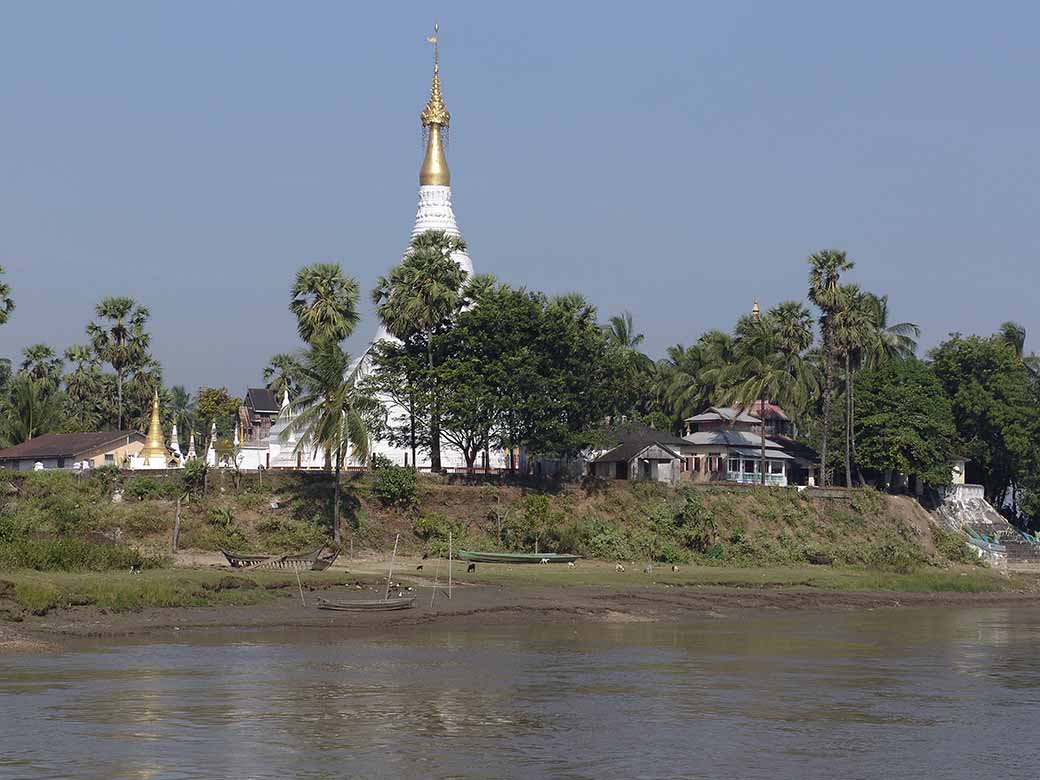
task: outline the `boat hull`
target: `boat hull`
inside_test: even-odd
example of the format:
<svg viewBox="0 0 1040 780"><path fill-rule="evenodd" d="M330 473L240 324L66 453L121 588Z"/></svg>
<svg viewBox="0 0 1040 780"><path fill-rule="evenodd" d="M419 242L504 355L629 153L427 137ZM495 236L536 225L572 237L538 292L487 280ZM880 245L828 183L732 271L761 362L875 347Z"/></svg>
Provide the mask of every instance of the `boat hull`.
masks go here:
<svg viewBox="0 0 1040 780"><path fill-rule="evenodd" d="M330 601L320 597L316 600L319 609L339 611L354 611L358 612L379 611L389 611L413 608L415 596L398 598L371 600L362 600L343 602Z"/></svg>

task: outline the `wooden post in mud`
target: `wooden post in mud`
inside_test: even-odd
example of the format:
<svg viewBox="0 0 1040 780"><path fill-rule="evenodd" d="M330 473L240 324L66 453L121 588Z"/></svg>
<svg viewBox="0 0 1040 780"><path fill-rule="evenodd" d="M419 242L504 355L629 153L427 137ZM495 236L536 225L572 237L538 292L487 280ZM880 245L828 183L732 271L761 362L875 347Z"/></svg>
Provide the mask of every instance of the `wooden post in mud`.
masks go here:
<svg viewBox="0 0 1040 780"><path fill-rule="evenodd" d="M385 596L385 600L389 599L392 571L395 560L400 536L399 532L396 536L391 561L388 570L388 576Z"/></svg>
<svg viewBox="0 0 1040 780"><path fill-rule="evenodd" d="M178 552L179 536L181 516L181 503L183 497L179 496L176 501L176 506L175 523L172 536L171 545L171 553L175 554Z"/></svg>
<svg viewBox="0 0 1040 780"><path fill-rule="evenodd" d="M452 532L449 530L449 548L448 571L448 599L452 599L452 586L453 582L452 577L453 543Z"/></svg>
<svg viewBox="0 0 1040 780"><path fill-rule="evenodd" d="M436 594L439 574L439 557L436 562L435 575L432 588L430 604L430 608L432 608L434 603L434 599Z"/></svg>
<svg viewBox="0 0 1040 780"><path fill-rule="evenodd" d="M352 534L350 540L349 560L352 562L353 560L353 550L354 542Z"/></svg>
<svg viewBox="0 0 1040 780"><path fill-rule="evenodd" d="M306 601L305 601L299 569L294 567L295 572L297 577L299 590L301 601L304 607L306 607Z"/></svg>

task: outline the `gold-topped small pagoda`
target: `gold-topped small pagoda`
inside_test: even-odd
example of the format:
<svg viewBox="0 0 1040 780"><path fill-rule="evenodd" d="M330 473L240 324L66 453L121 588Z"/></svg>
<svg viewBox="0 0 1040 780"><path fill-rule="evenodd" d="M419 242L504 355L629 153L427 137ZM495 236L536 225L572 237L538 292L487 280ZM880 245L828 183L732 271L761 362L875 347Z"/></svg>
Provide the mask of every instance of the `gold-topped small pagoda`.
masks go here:
<svg viewBox="0 0 1040 780"><path fill-rule="evenodd" d="M161 426L158 394L156 390L153 401L150 423L145 446L139 453L139 457L147 459L158 458L165 464L167 456L167 451Z"/></svg>

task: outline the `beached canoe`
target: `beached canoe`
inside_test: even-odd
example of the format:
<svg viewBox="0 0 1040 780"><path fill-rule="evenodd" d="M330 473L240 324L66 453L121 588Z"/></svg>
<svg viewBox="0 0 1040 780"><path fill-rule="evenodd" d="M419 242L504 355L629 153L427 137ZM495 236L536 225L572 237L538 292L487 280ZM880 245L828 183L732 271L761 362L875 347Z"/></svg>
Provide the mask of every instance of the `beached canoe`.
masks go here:
<svg viewBox="0 0 1040 780"><path fill-rule="evenodd" d="M386 611L412 608L415 601L415 596L408 596L388 599L360 600L341 602L327 600L321 597L317 597L317 605L319 609L342 611Z"/></svg>
<svg viewBox="0 0 1040 780"><path fill-rule="evenodd" d="M459 550L457 555L460 559L473 562L494 563L534 564L544 563L571 563L578 559L578 555L551 553L515 553L483 552Z"/></svg>
<svg viewBox="0 0 1040 780"><path fill-rule="evenodd" d="M323 546L310 553L291 555L239 554L225 550L221 550L229 564L233 568L271 568L321 571L329 568L338 557L338 553L334 551L329 551Z"/></svg>

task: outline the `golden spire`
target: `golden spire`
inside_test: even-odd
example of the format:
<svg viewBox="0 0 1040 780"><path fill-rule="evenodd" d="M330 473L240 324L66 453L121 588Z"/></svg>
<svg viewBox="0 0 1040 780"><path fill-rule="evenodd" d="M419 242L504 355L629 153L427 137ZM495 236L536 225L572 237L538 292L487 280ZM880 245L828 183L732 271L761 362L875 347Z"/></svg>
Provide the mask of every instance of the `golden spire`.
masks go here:
<svg viewBox="0 0 1040 780"><path fill-rule="evenodd" d="M164 441L160 420L158 395L156 390L153 400L151 418L146 443L144 447L139 454L141 458L159 457L166 458L167 452Z"/></svg>
<svg viewBox="0 0 1040 780"><path fill-rule="evenodd" d="M433 185L450 186L450 173L444 152L444 137L450 122L450 115L445 106L442 97L439 73L439 25L435 24L433 36L428 37L426 41L434 45L434 64L430 98L421 115L421 122L427 138L427 147L420 174L420 185Z"/></svg>
<svg viewBox="0 0 1040 780"><path fill-rule="evenodd" d="M756 322L760 321L760 307L757 298L755 298L753 304L751 315L752 321Z"/></svg>

